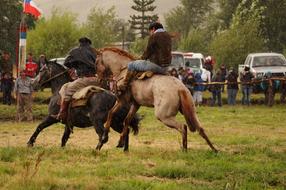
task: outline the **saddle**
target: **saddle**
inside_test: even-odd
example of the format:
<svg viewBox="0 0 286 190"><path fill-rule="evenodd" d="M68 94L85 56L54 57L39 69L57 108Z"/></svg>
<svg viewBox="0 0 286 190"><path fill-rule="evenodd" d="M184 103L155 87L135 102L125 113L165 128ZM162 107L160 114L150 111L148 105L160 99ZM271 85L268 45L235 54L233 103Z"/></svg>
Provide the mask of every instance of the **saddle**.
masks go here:
<svg viewBox="0 0 286 190"><path fill-rule="evenodd" d="M97 93L101 92L106 91L106 90L100 87L96 86L88 86L84 88L83 88L78 91L72 96L71 107L72 108L84 106L88 103L87 102L91 96L95 93ZM60 106L60 101L58 103Z"/></svg>

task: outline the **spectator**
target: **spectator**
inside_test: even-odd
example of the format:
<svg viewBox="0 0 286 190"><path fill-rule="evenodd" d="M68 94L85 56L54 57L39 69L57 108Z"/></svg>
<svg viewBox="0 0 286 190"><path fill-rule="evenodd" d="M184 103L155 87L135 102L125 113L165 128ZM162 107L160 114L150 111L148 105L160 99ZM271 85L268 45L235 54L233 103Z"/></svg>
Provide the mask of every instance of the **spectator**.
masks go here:
<svg viewBox="0 0 286 190"><path fill-rule="evenodd" d="M23 121L25 116L24 117L25 111L27 114L27 121L33 121L32 108L32 94L33 90L32 86L32 82L30 78L26 76L25 70L24 72L23 69L20 73L20 77L17 78L15 83L15 87L14 90L17 102L17 114L16 118L18 122L19 122Z"/></svg>
<svg viewBox="0 0 286 190"><path fill-rule="evenodd" d="M224 64L223 63L220 67L220 71L222 78L223 82L225 82L227 74L227 70ZM222 86L222 92L224 92L224 86Z"/></svg>
<svg viewBox="0 0 286 190"><path fill-rule="evenodd" d="M194 76L193 72L191 68L185 70L185 74L183 82L190 91L192 95L193 93L193 87L195 82L194 80Z"/></svg>
<svg viewBox="0 0 286 190"><path fill-rule="evenodd" d="M281 94L280 99L281 103L285 104L286 103L285 99L286 95L286 80L285 82L286 78L284 76L284 81L282 80L280 85L281 85L280 89L281 87Z"/></svg>
<svg viewBox="0 0 286 190"><path fill-rule="evenodd" d="M36 76L38 69L38 65L34 62L33 57L31 52L30 54L29 52L28 57L25 67L26 76L31 77L29 78L34 78Z"/></svg>
<svg viewBox="0 0 286 190"><path fill-rule="evenodd" d="M38 71L48 62L46 58L45 54L42 54L42 56L41 54L38 62Z"/></svg>
<svg viewBox="0 0 286 190"><path fill-rule="evenodd" d="M170 75L175 77L178 78L178 73L176 69L174 68L170 71Z"/></svg>
<svg viewBox="0 0 286 190"><path fill-rule="evenodd" d="M238 84L237 80L238 78L238 74L234 71L235 70L231 67L229 71L229 73L226 78L228 84L227 86L228 102L229 105L235 105L236 103L236 98L237 94L239 87L238 89Z"/></svg>
<svg viewBox="0 0 286 190"><path fill-rule="evenodd" d="M211 81L211 72L206 69L205 66L204 67L201 72L201 79L205 82L210 83Z"/></svg>
<svg viewBox="0 0 286 190"><path fill-rule="evenodd" d="M209 71L211 74L212 75L215 62L213 57L209 56L207 56L205 60L205 64L204 65L205 69Z"/></svg>
<svg viewBox="0 0 286 190"><path fill-rule="evenodd" d="M241 74L241 78L240 79L242 83L242 91L243 95L242 100L242 105L250 105L251 99L251 94L253 89L251 84L252 80L254 77L253 73L250 71L250 67L249 66L245 66L244 70Z"/></svg>
<svg viewBox="0 0 286 190"><path fill-rule="evenodd" d="M203 84L199 84L204 82L201 77L201 73L197 73L195 74L195 78L194 93L193 98L196 105L200 105L201 104L203 99L202 98L202 92L203 92L205 88Z"/></svg>
<svg viewBox="0 0 286 190"><path fill-rule="evenodd" d="M183 67L180 67L178 71L178 77L183 83L185 75L185 71Z"/></svg>
<svg viewBox="0 0 286 190"><path fill-rule="evenodd" d="M211 106L214 106L217 100L217 102L219 107L223 106L222 105L222 103L221 94L223 85L221 84L214 84L210 86L210 90L212 93L212 99ZM222 74L220 70L218 70L214 76L213 75L212 82L217 82L219 83L224 82L223 79L223 78Z"/></svg>
<svg viewBox="0 0 286 190"><path fill-rule="evenodd" d="M12 73L6 72L1 80L1 87L3 94L3 104L11 105L11 101L12 99L11 95L14 83L13 84L13 80L11 74Z"/></svg>

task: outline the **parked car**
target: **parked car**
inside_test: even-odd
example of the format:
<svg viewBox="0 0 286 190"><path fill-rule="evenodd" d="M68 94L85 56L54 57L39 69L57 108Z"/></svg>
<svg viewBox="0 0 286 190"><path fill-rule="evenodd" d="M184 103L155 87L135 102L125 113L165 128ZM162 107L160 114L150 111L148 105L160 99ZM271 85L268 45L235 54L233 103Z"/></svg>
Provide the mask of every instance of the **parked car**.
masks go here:
<svg viewBox="0 0 286 190"><path fill-rule="evenodd" d="M189 53L184 53L184 56L185 68L191 68L194 73L200 72L203 68L204 61L204 57L201 53L197 53L187 52Z"/></svg>
<svg viewBox="0 0 286 190"><path fill-rule="evenodd" d="M248 55L243 65L239 65L239 74L243 71L245 66L249 66L250 67L250 71L254 74L255 79L258 80L262 78L267 74L271 74L272 77L285 77L286 75L286 61L285 57L281 54L275 53L253 53ZM259 84L254 86L255 87L254 91L258 92L262 89L259 88Z"/></svg>

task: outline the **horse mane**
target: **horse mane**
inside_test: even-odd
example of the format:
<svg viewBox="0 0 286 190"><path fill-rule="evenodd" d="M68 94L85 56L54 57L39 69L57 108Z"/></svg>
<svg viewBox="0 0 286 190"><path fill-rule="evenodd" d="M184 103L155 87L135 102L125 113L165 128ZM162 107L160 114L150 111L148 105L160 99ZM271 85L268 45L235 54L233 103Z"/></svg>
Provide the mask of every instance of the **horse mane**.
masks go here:
<svg viewBox="0 0 286 190"><path fill-rule="evenodd" d="M66 70L66 67L64 65L60 64L55 60L56 61L48 61L48 64L52 64L57 66L58 67L59 67L64 70Z"/></svg>
<svg viewBox="0 0 286 190"><path fill-rule="evenodd" d="M130 58L132 60L134 60L139 59L129 53L121 49L112 47L105 47L107 48L102 48L98 50L95 51L98 52L101 54L105 51L111 51L116 53L122 56Z"/></svg>

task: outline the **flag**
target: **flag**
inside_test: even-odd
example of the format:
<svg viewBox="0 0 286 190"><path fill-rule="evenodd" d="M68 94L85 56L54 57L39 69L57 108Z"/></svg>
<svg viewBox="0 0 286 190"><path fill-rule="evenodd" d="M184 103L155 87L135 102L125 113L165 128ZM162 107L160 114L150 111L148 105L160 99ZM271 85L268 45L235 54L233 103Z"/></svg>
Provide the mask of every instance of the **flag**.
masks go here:
<svg viewBox="0 0 286 190"><path fill-rule="evenodd" d="M33 15L37 20L39 16L40 17L42 11L37 7L33 0L24 0L24 7L23 12L26 13Z"/></svg>
<svg viewBox="0 0 286 190"><path fill-rule="evenodd" d="M19 46L26 46L26 39L27 35L26 31L27 33L27 28L25 24L24 24L20 26L20 33L19 42Z"/></svg>

